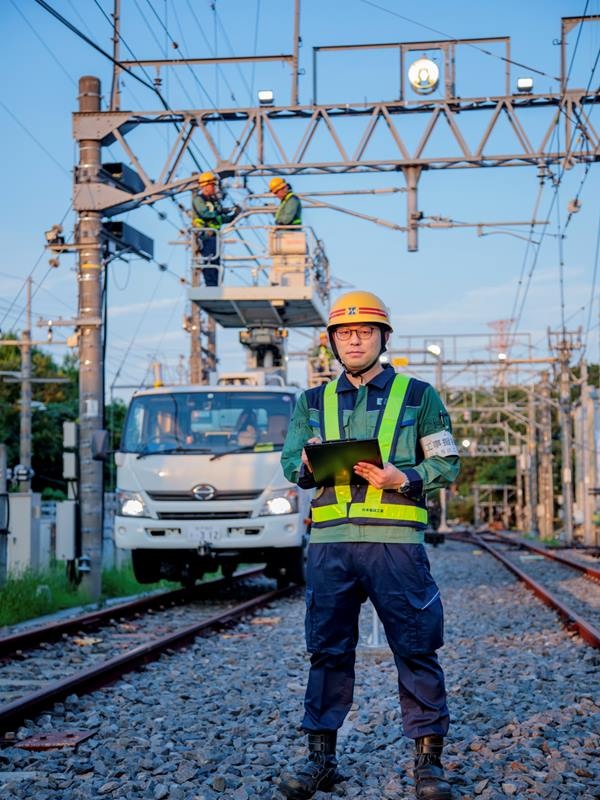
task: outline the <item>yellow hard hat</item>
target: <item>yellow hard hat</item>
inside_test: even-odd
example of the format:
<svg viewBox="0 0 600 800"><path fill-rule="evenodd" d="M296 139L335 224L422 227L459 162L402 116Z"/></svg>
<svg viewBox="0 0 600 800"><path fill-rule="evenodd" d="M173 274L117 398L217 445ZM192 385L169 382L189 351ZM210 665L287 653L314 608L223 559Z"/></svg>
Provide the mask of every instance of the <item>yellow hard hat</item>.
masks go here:
<svg viewBox="0 0 600 800"><path fill-rule="evenodd" d="M216 183L217 180L215 174L211 172L204 172L199 175L198 182L200 186L203 186L212 183Z"/></svg>
<svg viewBox="0 0 600 800"><path fill-rule="evenodd" d="M338 298L333 304L330 310L327 326L329 332L338 325L358 323L375 323L383 326L392 332L392 328L387 308L381 299L371 292L363 291L350 291Z"/></svg>
<svg viewBox="0 0 600 800"><path fill-rule="evenodd" d="M269 184L269 188L270 192L274 193L278 191L287 186L286 182L283 178L278 176L279 177L274 177L270 180Z"/></svg>

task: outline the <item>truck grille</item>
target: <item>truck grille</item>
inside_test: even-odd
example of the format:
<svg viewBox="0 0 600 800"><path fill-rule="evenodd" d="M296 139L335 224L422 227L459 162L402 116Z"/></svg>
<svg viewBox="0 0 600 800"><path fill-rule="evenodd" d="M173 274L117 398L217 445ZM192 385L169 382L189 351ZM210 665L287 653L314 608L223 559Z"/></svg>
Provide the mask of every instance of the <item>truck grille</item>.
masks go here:
<svg viewBox="0 0 600 800"><path fill-rule="evenodd" d="M262 490L248 490L240 491L234 490L232 491L217 491L210 501L203 500L202 502L223 501L254 500L261 495ZM170 491L156 491L147 493L150 499L161 502L198 502L191 491L184 492Z"/></svg>
<svg viewBox="0 0 600 800"><path fill-rule="evenodd" d="M252 511L233 511L211 512L165 512L157 513L158 519L173 520L210 520L233 519L251 518Z"/></svg>

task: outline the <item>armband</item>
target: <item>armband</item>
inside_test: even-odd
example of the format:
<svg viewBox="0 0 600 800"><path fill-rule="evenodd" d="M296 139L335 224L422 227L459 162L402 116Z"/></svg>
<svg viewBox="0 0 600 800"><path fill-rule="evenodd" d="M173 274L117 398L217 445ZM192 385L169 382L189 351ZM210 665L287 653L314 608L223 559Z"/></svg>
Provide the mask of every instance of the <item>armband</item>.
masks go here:
<svg viewBox="0 0 600 800"><path fill-rule="evenodd" d="M431 458L437 456L442 457L458 455L458 451L452 435L449 431L444 430L423 437L419 440L424 454L425 459Z"/></svg>

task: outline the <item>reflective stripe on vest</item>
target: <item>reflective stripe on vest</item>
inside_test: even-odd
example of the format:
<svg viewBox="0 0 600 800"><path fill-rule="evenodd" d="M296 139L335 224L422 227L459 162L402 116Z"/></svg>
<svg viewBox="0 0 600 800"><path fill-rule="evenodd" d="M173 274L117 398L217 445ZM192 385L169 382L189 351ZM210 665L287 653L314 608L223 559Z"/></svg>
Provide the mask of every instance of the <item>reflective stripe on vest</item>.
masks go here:
<svg viewBox="0 0 600 800"><path fill-rule="evenodd" d="M426 509L398 495L398 502L390 503L383 502L384 491L368 485L363 501L352 502L352 489L350 485L337 485L323 491L321 495L313 501L312 516L314 525L347 521L353 521L367 524L371 521L404 523L422 527L427 524L428 516ZM404 375L396 375L390 389L379 425L378 437L383 463L389 461L396 428L399 421L410 379ZM324 436L326 440L341 439L336 379L326 385L323 398L324 422Z"/></svg>
<svg viewBox="0 0 600 800"><path fill-rule="evenodd" d="M285 205L289 199L294 196L292 191L287 193L281 202L279 207L276 212L275 217L275 221L277 225L279 217L282 212ZM288 225L301 225L302 221L300 217L295 217Z"/></svg>

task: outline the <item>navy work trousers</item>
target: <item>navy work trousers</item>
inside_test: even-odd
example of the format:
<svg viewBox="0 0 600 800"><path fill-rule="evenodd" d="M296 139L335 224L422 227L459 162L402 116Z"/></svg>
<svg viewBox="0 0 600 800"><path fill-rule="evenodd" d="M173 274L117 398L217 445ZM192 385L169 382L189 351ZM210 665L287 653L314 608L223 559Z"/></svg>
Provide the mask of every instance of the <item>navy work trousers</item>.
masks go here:
<svg viewBox="0 0 600 800"><path fill-rule="evenodd" d="M217 266L203 266L202 270L205 286L218 286L219 282L219 269L220 259L217 255L217 238L215 233L211 232L203 232L199 234L201 249L201 255L203 264L212 264Z"/></svg>
<svg viewBox="0 0 600 800"><path fill-rule="evenodd" d="M371 600L382 622L396 663L404 733L410 738L447 733L449 721L443 672L435 652L443 643L443 611L438 588L432 577L425 548L419 544L338 542L334 543L310 543L308 553L306 636L307 648L311 655L311 664L306 692L303 725L305 731L335 730L340 728L352 705L355 675L355 652L358 641L358 622L361 605L367 598Z"/></svg>

